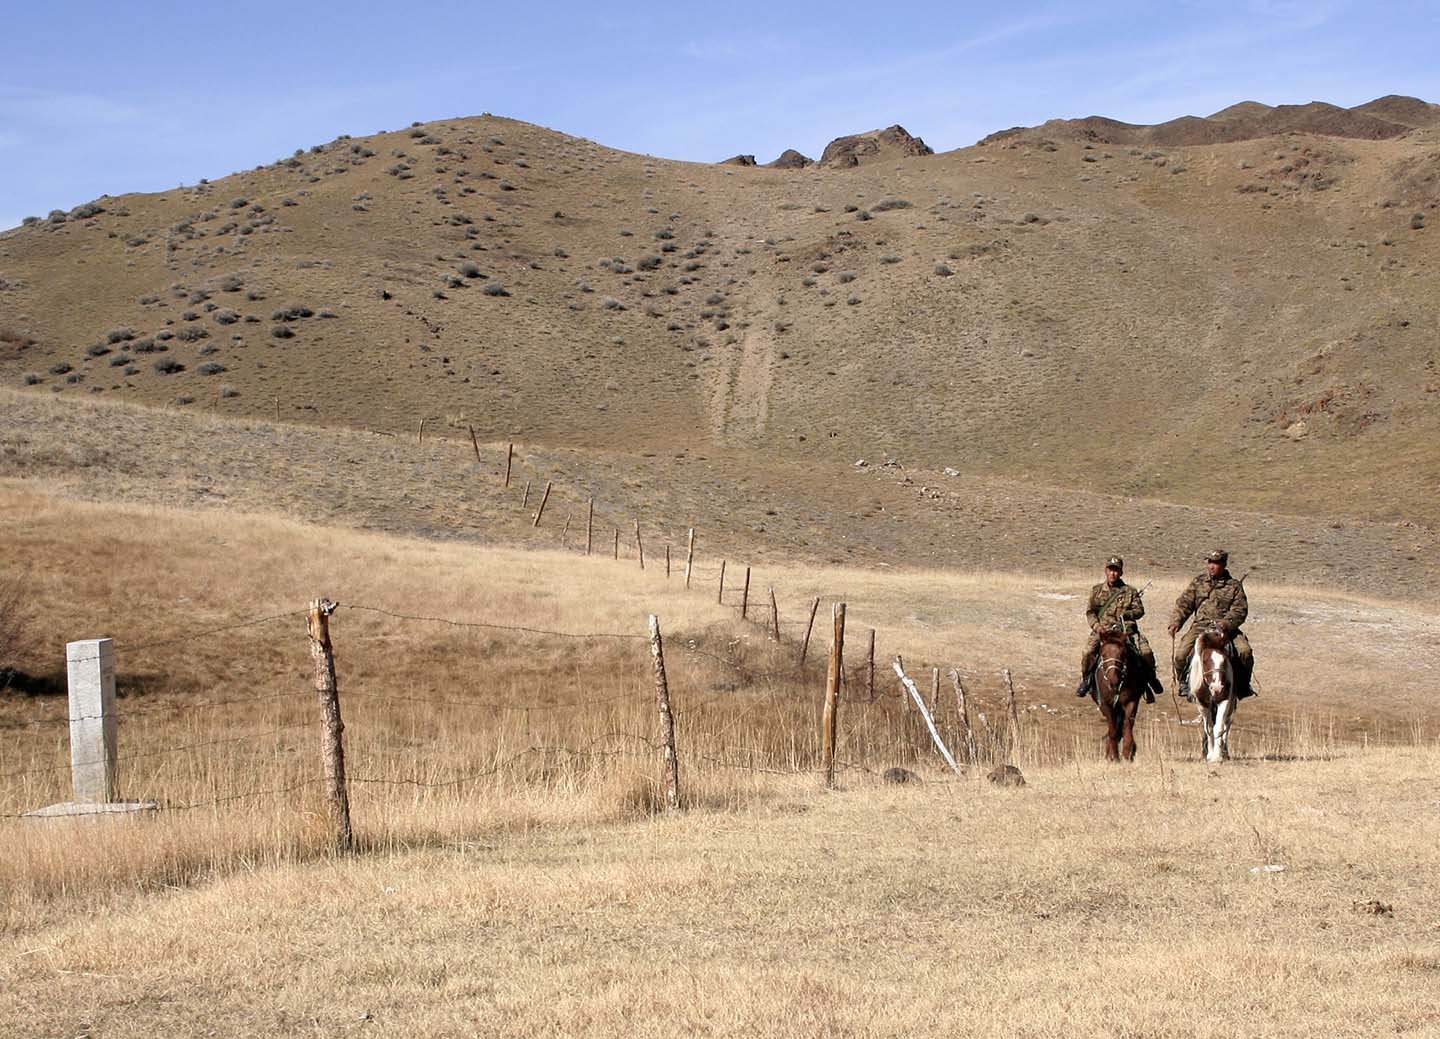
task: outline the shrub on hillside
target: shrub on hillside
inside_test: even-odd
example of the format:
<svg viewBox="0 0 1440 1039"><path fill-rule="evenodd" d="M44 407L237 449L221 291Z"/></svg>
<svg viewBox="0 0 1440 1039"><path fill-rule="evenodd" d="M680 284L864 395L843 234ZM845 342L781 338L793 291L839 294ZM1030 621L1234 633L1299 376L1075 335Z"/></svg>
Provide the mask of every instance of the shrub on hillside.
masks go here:
<svg viewBox="0 0 1440 1039"><path fill-rule="evenodd" d="M224 373L227 369L223 364L216 362L206 362L197 369L200 374L208 376Z"/></svg>
<svg viewBox="0 0 1440 1039"><path fill-rule="evenodd" d="M31 386L39 384L43 381L43 377L37 373L31 372L23 375L23 383L27 386Z"/></svg>
<svg viewBox="0 0 1440 1039"><path fill-rule="evenodd" d="M485 285L482 291L485 295L493 297L507 297L511 294L500 282L490 282Z"/></svg>
<svg viewBox="0 0 1440 1039"><path fill-rule="evenodd" d="M601 304L603 308L609 310L622 311L628 308L617 298L609 296L602 297Z"/></svg>
<svg viewBox="0 0 1440 1039"><path fill-rule="evenodd" d="M294 330L288 325L284 324L278 324L273 326L270 333L273 338L280 339L287 339L293 337L295 334Z"/></svg>
<svg viewBox="0 0 1440 1039"><path fill-rule="evenodd" d="M86 349L86 356L93 358L97 358L112 352L107 345L98 343L92 345Z"/></svg>
<svg viewBox="0 0 1440 1039"><path fill-rule="evenodd" d="M181 342L195 342L209 337L209 332L204 328L197 325L187 325L177 331L176 336Z"/></svg>
<svg viewBox="0 0 1440 1039"><path fill-rule="evenodd" d="M176 373L184 370L184 366L176 359L172 357L166 357L155 360L153 368L158 374L165 375Z"/></svg>
<svg viewBox="0 0 1440 1039"><path fill-rule="evenodd" d="M910 208L912 203L907 200L891 198L887 198L879 201L869 208L874 212L883 212L891 210Z"/></svg>
<svg viewBox="0 0 1440 1039"><path fill-rule="evenodd" d="M50 374L58 376L64 375L73 371L73 366L67 362L58 362L51 365L48 370Z"/></svg>
<svg viewBox="0 0 1440 1039"><path fill-rule="evenodd" d="M106 340L109 344L115 344L132 340L135 338L135 334L129 327L114 329L107 333Z"/></svg>

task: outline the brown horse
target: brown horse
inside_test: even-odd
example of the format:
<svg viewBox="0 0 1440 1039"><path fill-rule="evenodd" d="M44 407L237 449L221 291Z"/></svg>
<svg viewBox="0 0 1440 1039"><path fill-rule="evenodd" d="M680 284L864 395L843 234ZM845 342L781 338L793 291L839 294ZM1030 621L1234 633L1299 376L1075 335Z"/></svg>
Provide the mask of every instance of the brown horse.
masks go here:
<svg viewBox="0 0 1440 1039"><path fill-rule="evenodd" d="M1228 739L1237 701L1235 675L1230 638L1217 626L1200 631L1191 658L1189 684L1199 706L1202 731L1202 753L1208 762L1217 763L1230 757Z"/></svg>
<svg viewBox="0 0 1440 1039"><path fill-rule="evenodd" d="M1123 628L1116 626L1106 626L1099 631L1100 646L1096 680L1096 699L1107 726L1105 750L1107 760L1119 761L1122 753L1126 761L1133 761L1136 754L1134 727L1139 705L1146 686L1145 670L1133 653Z"/></svg>

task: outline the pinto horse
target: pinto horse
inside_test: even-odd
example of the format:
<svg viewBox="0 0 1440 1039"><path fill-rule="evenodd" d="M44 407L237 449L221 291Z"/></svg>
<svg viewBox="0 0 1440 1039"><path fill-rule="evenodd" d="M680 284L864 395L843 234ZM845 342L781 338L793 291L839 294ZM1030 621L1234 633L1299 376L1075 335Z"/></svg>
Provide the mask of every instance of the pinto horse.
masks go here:
<svg viewBox="0 0 1440 1039"><path fill-rule="evenodd" d="M1229 734L1237 703L1235 671L1231 658L1229 637L1216 625L1202 631L1197 637L1191 657L1189 684L1199 706L1203 737L1202 752L1208 762L1215 763L1229 759Z"/></svg>
<svg viewBox="0 0 1440 1039"><path fill-rule="evenodd" d="M1137 713L1147 682L1144 668L1138 665L1123 628L1111 625L1099 630L1100 645L1096 681L1096 700L1106 722L1105 751L1107 760L1118 761L1123 756L1126 761L1133 761L1136 754L1134 727Z"/></svg>

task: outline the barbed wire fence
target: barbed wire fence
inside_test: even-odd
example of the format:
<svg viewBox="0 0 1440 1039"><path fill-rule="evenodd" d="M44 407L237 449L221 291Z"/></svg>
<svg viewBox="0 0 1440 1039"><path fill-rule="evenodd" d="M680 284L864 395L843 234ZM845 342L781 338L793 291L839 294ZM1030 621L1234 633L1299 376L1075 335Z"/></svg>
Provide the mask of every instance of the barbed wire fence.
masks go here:
<svg viewBox="0 0 1440 1039"><path fill-rule="evenodd" d="M718 565L697 560L697 530L690 525L678 552L670 539L647 561L696 595L709 594L765 639L760 649L736 637L712 648L708 634L682 633L666 642L653 615L650 632L573 631L403 611L375 603L314 601L308 609L273 610L184 634L120 647L127 655L304 617L314 666L314 690L295 688L160 704L120 700L112 713L117 721L200 717L205 711L224 719L224 734L114 754L110 763L130 766L129 788L167 779L162 768L136 772L136 762L178 761L192 769L178 794L144 790L166 812L214 808L315 790L326 800L338 847L353 847L348 804L350 788L406 788L418 791L459 790L488 779L515 775L539 760L538 775L548 774L554 761L630 763L653 775L664 808L686 804L684 772L704 769L791 776L877 773L884 764L909 766L937 755L961 772L948 747L955 746L965 767L1009 760L1023 745L1011 683L1008 717L993 724L982 708L973 722L961 670L951 670L956 706L943 699L936 667L928 698L905 674L897 654L898 687L886 677L892 669L877 661L875 629L868 629L848 663L842 650L844 605L837 602L834 634L828 640L814 630L824 596L810 595L796 615L782 616L774 584L756 585L752 567L722 558ZM623 661L620 692L558 700L482 698L370 687L364 678L346 681L342 697L329 637L329 618L336 609L378 623L434 626L465 632L645 650L651 662ZM494 731L484 764L438 770L419 745L381 746L379 710L462 713L472 731ZM563 548L599 555L625 560L646 568L645 523L636 515L624 540L621 521L587 495L582 528L572 500L558 538ZM57 795L64 772L102 760L72 760L4 769L24 754L11 745L0 759L0 806L23 796ZM537 530L568 497L556 480L546 479L530 519ZM40 734L100 715L65 715L6 726ZM506 445L506 486L528 511L533 495L513 480L514 445ZM276 782L221 788L221 771L253 777L279 772ZM349 722L364 739L346 748L341 699L352 707ZM294 739L321 733L320 766ZM200 753L221 748L233 756L209 768L196 763ZM672 689L676 661L682 661L680 684ZM590 728L572 722L577 713L589 716ZM625 726L597 732L595 726L618 721ZM23 811L0 812L0 819L22 818ZM568 714L568 724L541 724ZM51 759L59 756L58 740L51 740ZM252 766L235 756L243 747Z"/></svg>

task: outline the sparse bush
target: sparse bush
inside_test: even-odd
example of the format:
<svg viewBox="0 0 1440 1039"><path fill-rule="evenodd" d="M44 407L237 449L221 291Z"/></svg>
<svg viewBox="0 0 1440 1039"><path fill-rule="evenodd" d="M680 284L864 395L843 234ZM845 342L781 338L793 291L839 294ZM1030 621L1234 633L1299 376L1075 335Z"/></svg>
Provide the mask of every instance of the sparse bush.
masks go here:
<svg viewBox="0 0 1440 1039"><path fill-rule="evenodd" d="M601 304L603 308L609 310L622 311L628 308L616 297L606 296L602 297Z"/></svg>
<svg viewBox="0 0 1440 1039"><path fill-rule="evenodd" d="M228 369L222 363L212 361L201 364L197 370L201 375L210 376L224 373Z"/></svg>
<svg viewBox="0 0 1440 1039"><path fill-rule="evenodd" d="M887 255L880 257L880 263L887 265L893 265L901 262L901 258L899 256Z"/></svg>
<svg viewBox="0 0 1440 1039"><path fill-rule="evenodd" d="M229 204L229 207L236 210L241 209L248 205L248 199L241 197L233 199Z"/></svg>
<svg viewBox="0 0 1440 1039"><path fill-rule="evenodd" d="M118 328L107 333L106 340L109 344L115 344L132 340L135 338L135 333L129 328Z"/></svg>
<svg viewBox="0 0 1440 1039"><path fill-rule="evenodd" d="M240 391L234 387L229 385L222 385L220 389L220 397L226 399L231 399L240 396Z"/></svg>
<svg viewBox="0 0 1440 1039"><path fill-rule="evenodd" d="M641 257L637 260L636 265L640 270L649 271L657 269L661 266L662 260L659 255L648 254Z"/></svg>
<svg viewBox="0 0 1440 1039"><path fill-rule="evenodd" d="M507 297L511 294L501 283L492 281L486 284L482 290L485 295L493 297Z"/></svg>
<svg viewBox="0 0 1440 1039"><path fill-rule="evenodd" d="M216 323L222 325L230 325L236 323L240 320L240 315L235 311L228 309L218 309L213 314L213 318Z"/></svg>
<svg viewBox="0 0 1440 1039"><path fill-rule="evenodd" d="M198 325L187 325L178 330L176 334L177 338L182 342L195 342L209 337L209 333L206 329Z"/></svg>
<svg viewBox="0 0 1440 1039"><path fill-rule="evenodd" d="M27 386L31 386L39 384L43 381L43 377L37 373L31 372L23 375L23 383Z"/></svg>
<svg viewBox="0 0 1440 1039"><path fill-rule="evenodd" d="M71 211L69 215L71 219L87 219L105 212L104 207L95 202L89 202L76 207Z"/></svg>
<svg viewBox="0 0 1440 1039"><path fill-rule="evenodd" d="M270 334L273 338L280 339L287 339L293 337L295 334L294 330L288 325L284 324L279 324L272 327Z"/></svg>
<svg viewBox="0 0 1440 1039"><path fill-rule="evenodd" d="M869 208L874 212L882 212L893 210L910 208L913 204L907 200L891 198L887 198L879 201Z"/></svg>
<svg viewBox="0 0 1440 1039"><path fill-rule="evenodd" d="M674 239L674 234L672 230L668 228L662 228L654 232L654 239L667 241Z"/></svg>
<svg viewBox="0 0 1440 1039"><path fill-rule="evenodd" d="M1424 228L1425 224L1425 214L1422 212L1415 212L1410 219L1410 228L1413 230L1419 230Z"/></svg>
<svg viewBox="0 0 1440 1039"><path fill-rule="evenodd" d="M93 358L97 358L112 352L107 345L98 343L92 345L86 349L86 356Z"/></svg>
<svg viewBox="0 0 1440 1039"><path fill-rule="evenodd" d="M162 375L167 375L179 372L184 370L184 365L172 357L158 358L153 364L154 371Z"/></svg>
<svg viewBox="0 0 1440 1039"><path fill-rule="evenodd" d="M934 268L934 273L939 276L946 277L952 276L954 272L946 263L937 263Z"/></svg>
<svg viewBox="0 0 1440 1039"><path fill-rule="evenodd" d="M856 280L857 275L853 272L849 271L844 271L837 274L836 279L839 284L847 284Z"/></svg>
<svg viewBox="0 0 1440 1039"><path fill-rule="evenodd" d="M60 376L65 375L73 371L73 366L67 362L58 362L51 365L48 370L51 375Z"/></svg>
<svg viewBox="0 0 1440 1039"><path fill-rule="evenodd" d="M467 260L462 262L458 268L460 274L467 278L473 279L482 277L482 271L478 264L472 261Z"/></svg>
<svg viewBox="0 0 1440 1039"><path fill-rule="evenodd" d="M451 274L446 277L445 281L446 287L454 289L457 288L463 288L467 285L465 279L456 274Z"/></svg>
<svg viewBox="0 0 1440 1039"><path fill-rule="evenodd" d="M225 292L235 292L240 290L243 286L243 280L240 276L232 274L221 279L218 284L220 289Z"/></svg>
<svg viewBox="0 0 1440 1039"><path fill-rule="evenodd" d="M874 218L868 210L859 210L856 214L857 220L864 221L868 221Z"/></svg>
<svg viewBox="0 0 1440 1039"><path fill-rule="evenodd" d="M302 305L290 305L292 306L277 309L271 313L271 321L288 322L313 317L313 312L309 307Z"/></svg>
<svg viewBox="0 0 1440 1039"><path fill-rule="evenodd" d="M109 364L110 367L121 367L129 363L130 358L123 354L117 354L110 359Z"/></svg>
<svg viewBox="0 0 1440 1039"><path fill-rule="evenodd" d="M130 347L137 353L150 353L158 351L155 341L150 338L143 338L135 341Z"/></svg>
<svg viewBox="0 0 1440 1039"><path fill-rule="evenodd" d="M175 404L179 406L184 406L193 403L195 398L193 396L185 395L180 395L175 398Z"/></svg>

